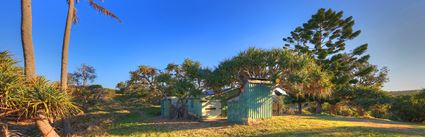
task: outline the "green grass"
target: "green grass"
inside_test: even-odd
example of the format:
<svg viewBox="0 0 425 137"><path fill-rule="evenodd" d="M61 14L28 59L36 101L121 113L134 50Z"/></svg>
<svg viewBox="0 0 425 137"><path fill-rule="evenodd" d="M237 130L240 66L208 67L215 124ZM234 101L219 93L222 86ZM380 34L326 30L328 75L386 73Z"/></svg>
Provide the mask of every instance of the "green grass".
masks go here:
<svg viewBox="0 0 425 137"><path fill-rule="evenodd" d="M82 135L88 135L88 132L93 135L112 136L189 136L197 137L202 136L215 136L219 137L224 136L425 136L425 124L417 124L391 121L387 120L373 119L367 119L340 117L319 115L309 115L301 116L297 115L275 116L271 119L260 120L251 125L241 125L229 124L224 121L214 122L196 122L172 120L158 117L159 111L159 106L146 106L125 102L129 99L125 97L117 97L115 102L103 110L99 110L93 114L102 115L94 120L110 122L98 122L104 125L96 130L79 132Z"/></svg>

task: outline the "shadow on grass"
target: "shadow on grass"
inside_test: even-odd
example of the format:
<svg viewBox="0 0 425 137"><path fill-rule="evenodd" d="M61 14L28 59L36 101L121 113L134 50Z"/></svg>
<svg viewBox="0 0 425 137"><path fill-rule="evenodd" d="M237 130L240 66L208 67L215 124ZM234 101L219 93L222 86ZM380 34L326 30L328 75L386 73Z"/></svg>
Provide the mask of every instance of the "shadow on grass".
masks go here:
<svg viewBox="0 0 425 137"><path fill-rule="evenodd" d="M216 132L224 135L239 135L236 132L244 133L261 136L355 136L425 136L425 131L419 127L416 128L409 123L390 121L375 119L366 119L339 117L320 115L306 115L303 119L321 120L330 121L364 122L375 126L371 126L358 124L353 126L341 126L329 128L310 128L305 130L297 129L283 129L273 130L273 128L268 127L254 128L254 129L239 125L237 131L232 130L232 126L224 121L200 122L177 120L173 120L159 117L160 109L156 106L148 106L141 104L131 102L127 96L118 96L109 104L102 104L102 107L84 115L74 117L75 120L73 124L78 130L75 135L88 136L104 136L108 135L115 136L171 136L175 133L172 131L183 131L197 129L204 129L213 128L208 131ZM383 126L378 124L388 124L394 126ZM404 125L401 129L398 124L402 124ZM247 129L254 130L246 132Z"/></svg>
<svg viewBox="0 0 425 137"><path fill-rule="evenodd" d="M409 125L413 125L422 126L425 124L407 122L396 121L392 121L387 119L372 119L360 118L346 117L338 116L320 115L304 115L310 117L305 119L309 119L325 120L332 121L339 121L356 122L364 122L378 124L396 124Z"/></svg>
<svg viewBox="0 0 425 137"><path fill-rule="evenodd" d="M120 95L113 97L111 101L101 103L95 106L92 106L82 115L75 116L71 118L71 123L75 131L74 135L81 136L102 136L106 133L108 128L115 125L117 123L127 123L133 121L138 121L143 118L150 117L155 115L159 115L159 111L160 111L158 107L147 106L139 103L128 103L127 100L135 98L128 95Z"/></svg>
<svg viewBox="0 0 425 137"><path fill-rule="evenodd" d="M76 131L74 135L89 136L118 135L131 135L139 133L150 134L163 133L171 131L191 129L206 128L223 125L211 122L202 122L184 121L167 119L159 117L160 113L160 108L157 106L149 106L133 100L135 98L127 95L115 96L112 101L106 104L101 104L99 108L94 107L89 111L86 114L73 117L71 122Z"/></svg>
<svg viewBox="0 0 425 137"><path fill-rule="evenodd" d="M326 128L322 128L305 130L286 131L275 133L258 135L256 136L251 136L254 137L262 137L266 136L271 137L294 136L417 136L422 137L420 136L425 136L425 132L424 131L420 132L403 132L398 130L400 129L396 128L370 128L372 127L348 126L349 127L343 126L345 127Z"/></svg>
<svg viewBox="0 0 425 137"><path fill-rule="evenodd" d="M174 120L166 118L161 118L157 116L144 119L145 118L136 118L139 117L135 114L130 114L125 118L120 120L119 123L114 123L114 125L108 130L108 134L113 135L133 135L137 134L154 135L158 135L174 131L182 131L186 130L199 129L217 127L228 125L230 125L222 121L202 122L193 121L179 120Z"/></svg>

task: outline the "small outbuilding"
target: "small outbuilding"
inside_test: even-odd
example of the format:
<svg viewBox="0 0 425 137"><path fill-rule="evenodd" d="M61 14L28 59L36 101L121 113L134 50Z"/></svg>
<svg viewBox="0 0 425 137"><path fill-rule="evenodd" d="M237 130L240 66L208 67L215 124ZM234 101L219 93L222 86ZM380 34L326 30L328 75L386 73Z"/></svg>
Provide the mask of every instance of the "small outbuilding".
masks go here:
<svg viewBox="0 0 425 137"><path fill-rule="evenodd" d="M211 119L219 117L221 114L221 104L220 100L211 99L203 98L190 98L188 101L187 105L188 113L193 115L201 119Z"/></svg>
<svg viewBox="0 0 425 137"><path fill-rule="evenodd" d="M172 107L175 106L173 107L177 106L177 97L167 97L163 99L162 99L160 103L161 115L163 117L171 117L172 113Z"/></svg>
<svg viewBox="0 0 425 137"><path fill-rule="evenodd" d="M206 97L202 97L204 98L189 98L187 104L186 108L189 114L199 119L212 119L217 117L221 115L221 104L220 100L210 99ZM161 116L166 117L171 117L176 114L171 113L173 108L177 108L177 104L178 98L176 97L166 97L168 98L164 98L161 102Z"/></svg>
<svg viewBox="0 0 425 137"><path fill-rule="evenodd" d="M237 123L248 123L253 120L269 118L273 117L272 116L272 107L273 101L272 97L271 82L263 79L249 79L245 84L239 96L233 98L228 101L228 111L227 118L228 122Z"/></svg>

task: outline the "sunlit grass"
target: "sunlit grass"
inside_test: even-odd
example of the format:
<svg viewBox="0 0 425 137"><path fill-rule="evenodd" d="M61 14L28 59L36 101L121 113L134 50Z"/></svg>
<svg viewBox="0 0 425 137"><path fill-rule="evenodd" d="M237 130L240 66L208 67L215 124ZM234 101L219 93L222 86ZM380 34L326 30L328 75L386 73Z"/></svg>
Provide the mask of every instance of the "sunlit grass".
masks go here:
<svg viewBox="0 0 425 137"><path fill-rule="evenodd" d="M146 106L139 104L131 104L125 103L126 97L121 96L114 101L109 107L105 107L105 110L98 112L106 119L113 119L109 123L101 128L98 135L105 136L185 136L201 137L204 136L218 137L227 136L313 136L425 136L425 124L416 124L412 123L396 122L388 120L351 118L334 116L318 115L311 115L301 116L297 115L275 116L271 119L261 120L251 125L243 125L229 124L225 122L196 122L172 120L159 117L159 106Z"/></svg>
<svg viewBox="0 0 425 137"><path fill-rule="evenodd" d="M224 123L218 124L190 122L176 121L168 121L154 122L148 119L144 120L134 114L127 117L118 123L114 124L108 132L109 135L116 136L218 136L299 136L425 136L425 129L423 125L396 123L386 121L374 120L372 121L363 119L343 118L334 118L330 116L277 116L270 119L264 120L253 125L229 125Z"/></svg>

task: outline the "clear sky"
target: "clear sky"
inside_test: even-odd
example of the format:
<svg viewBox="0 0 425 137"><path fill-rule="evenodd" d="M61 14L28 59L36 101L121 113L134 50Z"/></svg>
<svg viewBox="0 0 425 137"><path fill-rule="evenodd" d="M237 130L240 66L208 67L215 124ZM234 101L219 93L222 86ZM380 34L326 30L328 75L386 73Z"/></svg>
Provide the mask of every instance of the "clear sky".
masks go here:
<svg viewBox="0 0 425 137"><path fill-rule="evenodd" d="M97 70L98 77L95 82L111 88L118 82L129 79L129 71L134 70L140 65L144 64L163 69L169 63L181 63L183 59L190 58L200 61L203 65L211 67L247 48L253 46L263 48L282 47L282 38L297 26L308 20L319 8L331 8L337 10L343 10L346 16L353 16L356 22L355 27L362 30L362 34L356 39L348 44L349 50L363 43L369 43L369 54L371 54L371 62L380 66L386 66L390 69L389 76L390 80L383 89L390 90L399 90L425 88L425 0L319 0L294 0L290 1L280 0L107 0L101 4L117 14L124 22L119 23L106 16L99 14L88 6L87 0L81 0L77 5L80 22L72 28L71 41L69 51L69 68L70 72L74 71L80 64L84 63L94 66ZM61 47L67 9L66 0L33 0L33 37L35 48L37 74L46 76L49 80L60 80L60 67ZM20 0L7 0L0 3L0 51L8 50L12 52L22 65L23 58L20 37Z"/></svg>

